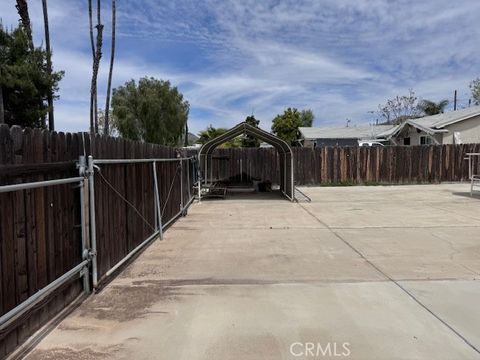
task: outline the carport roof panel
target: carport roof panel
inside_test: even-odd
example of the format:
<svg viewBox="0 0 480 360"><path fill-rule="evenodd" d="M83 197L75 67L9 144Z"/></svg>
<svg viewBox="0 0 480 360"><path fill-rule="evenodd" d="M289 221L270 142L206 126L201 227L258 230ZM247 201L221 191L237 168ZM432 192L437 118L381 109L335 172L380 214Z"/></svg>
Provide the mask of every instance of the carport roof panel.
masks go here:
<svg viewBox="0 0 480 360"><path fill-rule="evenodd" d="M269 133L259 128L250 125L245 122L242 122L234 127L223 134L215 138L204 144L200 150L199 155L205 155L211 153L216 147L225 142L232 139L241 134L251 135L272 145L277 148L280 152L285 154L290 153L291 155L292 150L288 143L272 134Z"/></svg>

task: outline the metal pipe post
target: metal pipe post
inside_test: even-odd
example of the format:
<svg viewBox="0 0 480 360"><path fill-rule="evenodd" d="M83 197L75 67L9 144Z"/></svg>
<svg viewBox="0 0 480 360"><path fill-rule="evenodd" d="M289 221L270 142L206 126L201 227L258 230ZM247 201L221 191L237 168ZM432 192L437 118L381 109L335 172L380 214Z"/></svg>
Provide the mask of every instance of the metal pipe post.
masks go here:
<svg viewBox="0 0 480 360"><path fill-rule="evenodd" d="M469 180L472 180L472 173L473 175L472 166L472 155L469 154L468 156L469 170Z"/></svg>
<svg viewBox="0 0 480 360"><path fill-rule="evenodd" d="M183 190L183 161L184 160L180 159L180 193L181 197L180 202L180 211L184 212L183 211L184 209L183 206L184 201Z"/></svg>
<svg viewBox="0 0 480 360"><path fill-rule="evenodd" d="M156 212L157 216L156 219L156 223L158 223L158 229L160 237L160 239L163 239L163 233L162 218L159 193L157 173L156 162L153 162L153 171L155 196Z"/></svg>
<svg viewBox="0 0 480 360"><path fill-rule="evenodd" d="M97 255L96 232L95 207L95 193L94 186L95 188L94 179L94 162L93 158L90 154L88 157L88 167L89 189L89 196L90 218L90 229L91 249L90 254L92 262L92 278L93 286L95 289L98 285Z"/></svg>
<svg viewBox="0 0 480 360"><path fill-rule="evenodd" d="M153 184L154 196L154 224L155 230L158 230L158 215L157 196L156 197L157 188L155 178L156 164L155 160L154 162L153 160L152 165Z"/></svg>
<svg viewBox="0 0 480 360"><path fill-rule="evenodd" d="M190 201L191 197L191 186L190 171L191 161L189 160L187 160L187 168L186 166L187 172L187 179L188 197L188 201Z"/></svg>
<svg viewBox="0 0 480 360"><path fill-rule="evenodd" d="M80 185L80 203L81 209L80 213L81 221L81 234L82 256L82 260L88 260L88 247L86 239L87 234L86 229L86 224L85 201L85 187L86 183L84 178ZM88 263L83 272L83 286L85 294L90 294L91 291L89 278ZM79 175L84 177L86 173L86 161L85 156L80 156L79 161Z"/></svg>

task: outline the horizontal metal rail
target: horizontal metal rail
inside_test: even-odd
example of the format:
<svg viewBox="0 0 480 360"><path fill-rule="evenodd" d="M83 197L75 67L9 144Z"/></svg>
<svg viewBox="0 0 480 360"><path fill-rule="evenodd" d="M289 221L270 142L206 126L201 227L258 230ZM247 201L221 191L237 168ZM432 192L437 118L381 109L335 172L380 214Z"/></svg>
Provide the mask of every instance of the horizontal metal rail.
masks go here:
<svg viewBox="0 0 480 360"><path fill-rule="evenodd" d="M107 271L105 275L108 276L112 275L116 270L124 264L140 250L144 247L156 237L160 235L160 229L156 231L135 248L109 270ZM193 202L194 198L193 196L188 202L184 208L180 211L173 217L169 221L162 225L162 229L166 227L173 221L180 216L189 205Z"/></svg>
<svg viewBox="0 0 480 360"><path fill-rule="evenodd" d="M31 296L23 302L5 314L0 317L0 332L6 328L17 319L24 315L28 311L35 306L53 292L64 284L69 281L71 277L78 273L83 276L89 276L85 273L81 274L82 270L88 265L89 260L85 260L40 290Z"/></svg>
<svg viewBox="0 0 480 360"><path fill-rule="evenodd" d="M162 158L140 159L94 159L93 162L95 164L119 164L140 163L163 162L173 162L185 160L190 160L194 158L192 157L187 157L183 158Z"/></svg>
<svg viewBox="0 0 480 360"><path fill-rule="evenodd" d="M15 191L36 188L51 186L66 184L80 182L85 179L82 177L75 177L73 178L69 178L53 180L41 181L7 185L0 186L0 193L10 192Z"/></svg>
<svg viewBox="0 0 480 360"><path fill-rule="evenodd" d="M90 218L92 267L93 287L97 288L99 283L97 265L97 254L95 214L95 200L94 177L94 165L124 164L153 164L153 171L155 199L156 223L155 232L146 239L127 254L117 263L105 273L102 279L110 276L118 270L123 265L127 262L137 253L157 237L162 238L163 229L184 213L186 208L192 203L194 197L190 198L187 204L180 203L180 211L171 219L166 224L162 224L161 216L160 197L158 191L158 186L159 180L156 175L156 164L163 162L180 162L194 160L196 157L161 158L139 159L94 159L89 155L89 172L88 170L90 189ZM183 177L180 177L181 181L180 187L183 201Z"/></svg>
<svg viewBox="0 0 480 360"><path fill-rule="evenodd" d="M160 234L160 230L157 230L145 240L140 244L136 247L121 260L108 271L106 272L106 276L110 276L113 273L121 266L126 262L134 255L152 240Z"/></svg>

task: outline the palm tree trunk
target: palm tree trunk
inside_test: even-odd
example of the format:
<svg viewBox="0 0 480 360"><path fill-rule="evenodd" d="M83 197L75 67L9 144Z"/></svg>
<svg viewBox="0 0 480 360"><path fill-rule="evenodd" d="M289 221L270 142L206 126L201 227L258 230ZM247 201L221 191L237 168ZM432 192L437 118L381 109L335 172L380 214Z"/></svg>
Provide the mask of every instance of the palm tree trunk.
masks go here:
<svg viewBox="0 0 480 360"><path fill-rule="evenodd" d="M112 31L111 50L110 65L109 70L106 100L105 113L104 134L108 136L109 134L109 114L110 106L111 86L113 70L114 59L115 53L115 41L116 19L116 1L112 0Z"/></svg>
<svg viewBox="0 0 480 360"><path fill-rule="evenodd" d="M51 49L50 45L49 26L48 14L47 5L47 0L42 0L43 11L44 21L45 37L45 41L47 60L47 72L50 78L52 73ZM48 114L48 123L50 132L55 130L54 118L53 99L53 90L54 89L50 88L47 97L48 105L49 109Z"/></svg>
<svg viewBox="0 0 480 360"><path fill-rule="evenodd" d="M99 68L102 55L103 31L103 27L104 27L101 23L101 0L97 0L97 23L96 27L97 31L96 44L96 55L94 65L94 76L95 80L94 93L95 102L94 117L95 133L98 134L98 89L97 85L98 75Z"/></svg>
<svg viewBox="0 0 480 360"><path fill-rule="evenodd" d="M103 26L101 23L101 1L97 0L97 24L95 27L97 31L96 38L96 42L94 45L93 34L92 4L90 0L88 2L90 34L93 61L92 68L90 107L90 131L92 135L98 133L98 116L97 83L100 60L102 55L101 48L102 50L102 44Z"/></svg>
<svg viewBox="0 0 480 360"><path fill-rule="evenodd" d="M95 61L95 50L93 30L93 25L92 4L92 0L88 0L88 4L89 24L89 28L91 45L92 55L92 63L96 62ZM95 133L94 128L94 106L96 107L94 100L93 84L93 80L92 78L92 83L90 91L90 132L92 136Z"/></svg>
<svg viewBox="0 0 480 360"><path fill-rule="evenodd" d="M29 42L29 47L32 51L33 49L33 44L32 31L28 8L27 0L17 0L16 3L16 8L21 20L22 26Z"/></svg>

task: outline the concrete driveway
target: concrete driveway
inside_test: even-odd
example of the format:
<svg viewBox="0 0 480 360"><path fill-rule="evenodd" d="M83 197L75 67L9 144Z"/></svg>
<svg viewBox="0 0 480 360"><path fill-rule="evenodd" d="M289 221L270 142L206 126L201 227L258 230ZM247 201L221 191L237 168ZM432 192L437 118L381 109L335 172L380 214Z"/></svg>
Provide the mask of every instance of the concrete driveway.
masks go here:
<svg viewBox="0 0 480 360"><path fill-rule="evenodd" d="M382 359L480 359L480 199L467 197L468 185L425 185L421 186L303 188L313 201L309 203L290 203L282 199L261 197L206 201L192 206L187 217L182 219L166 232L164 240L155 242L100 293L89 298L40 343L27 359L312 359L317 358Z"/></svg>

